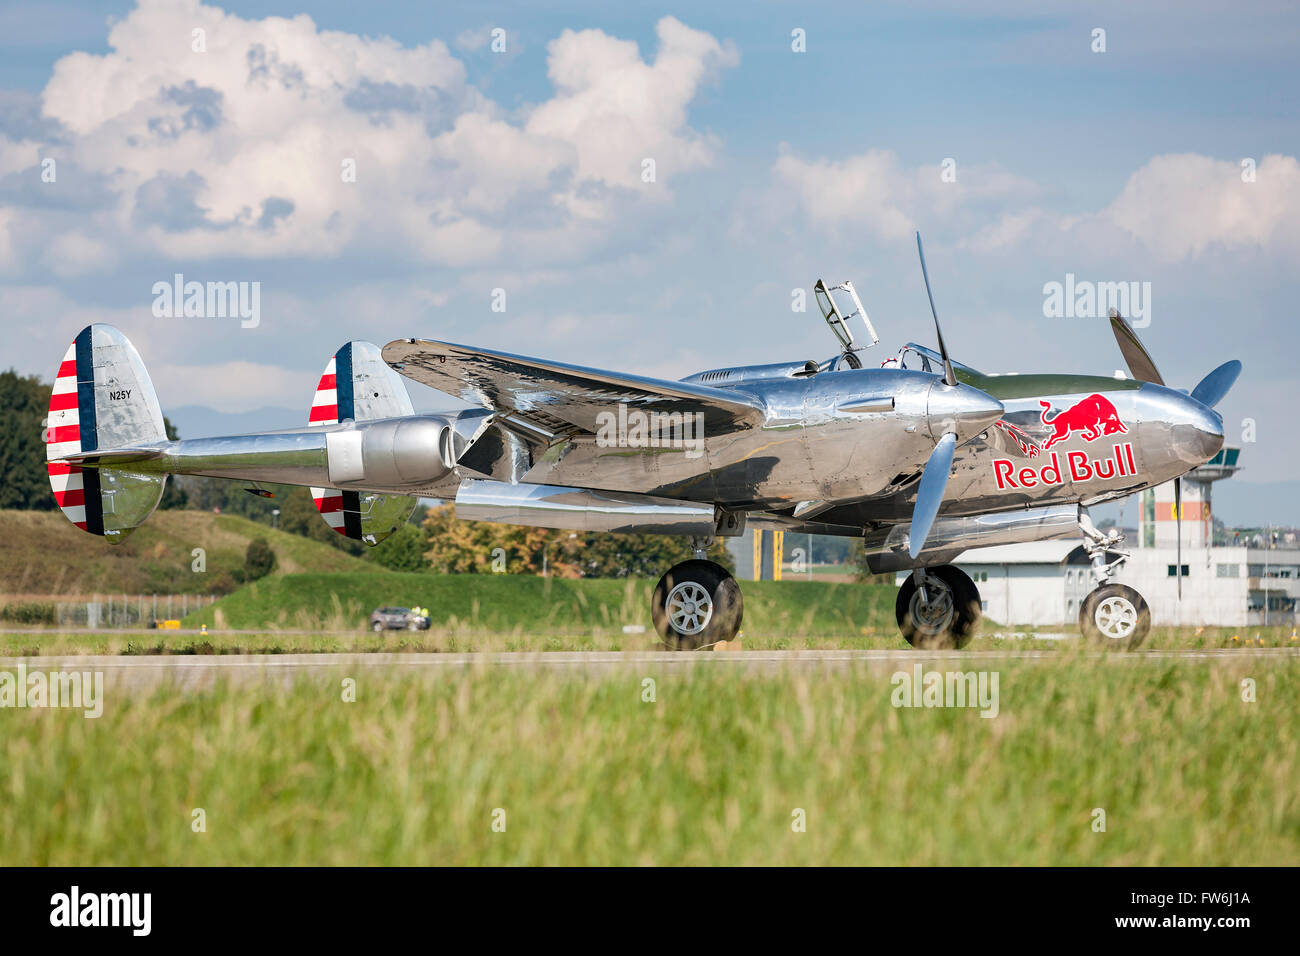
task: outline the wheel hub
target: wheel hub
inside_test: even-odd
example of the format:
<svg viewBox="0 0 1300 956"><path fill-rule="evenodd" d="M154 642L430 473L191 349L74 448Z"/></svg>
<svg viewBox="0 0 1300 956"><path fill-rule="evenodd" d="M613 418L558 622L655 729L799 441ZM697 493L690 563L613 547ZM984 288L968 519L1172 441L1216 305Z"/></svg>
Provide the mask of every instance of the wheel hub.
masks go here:
<svg viewBox="0 0 1300 956"><path fill-rule="evenodd" d="M949 630L953 622L955 611L952 590L946 585L932 576L925 586L929 601L924 600L919 587L910 600L909 611L913 624L918 631L928 636L934 636Z"/></svg>
<svg viewBox="0 0 1300 956"><path fill-rule="evenodd" d="M681 634L694 635L703 631L711 620L714 608L712 598L704 587L696 582L688 581L677 585L669 592L665 605L667 616L672 627Z"/></svg>
<svg viewBox="0 0 1300 956"><path fill-rule="evenodd" d="M1094 614L1095 624L1103 635L1110 639L1120 640L1129 638L1137 628L1138 614L1136 607L1127 598L1117 595L1113 595L1106 598L1099 603Z"/></svg>

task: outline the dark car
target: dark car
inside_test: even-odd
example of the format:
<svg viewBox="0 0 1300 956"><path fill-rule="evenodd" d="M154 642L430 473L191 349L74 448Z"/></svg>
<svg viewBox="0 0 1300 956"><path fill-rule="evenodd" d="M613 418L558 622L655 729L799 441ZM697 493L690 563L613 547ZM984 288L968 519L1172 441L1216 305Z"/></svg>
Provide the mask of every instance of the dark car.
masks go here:
<svg viewBox="0 0 1300 956"><path fill-rule="evenodd" d="M374 610L370 616L370 628L377 633L386 630L421 630L428 629L430 625L429 619L423 615L415 614L410 608L386 606Z"/></svg>

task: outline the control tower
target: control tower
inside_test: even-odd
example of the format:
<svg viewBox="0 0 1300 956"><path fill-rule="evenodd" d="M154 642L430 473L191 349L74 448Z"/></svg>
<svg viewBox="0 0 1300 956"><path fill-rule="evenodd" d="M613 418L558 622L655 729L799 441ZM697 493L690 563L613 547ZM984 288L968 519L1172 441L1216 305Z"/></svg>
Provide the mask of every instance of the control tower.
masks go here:
<svg viewBox="0 0 1300 956"><path fill-rule="evenodd" d="M1182 485L1182 547L1189 550L1209 548L1213 542L1211 497L1214 482L1230 477L1238 471L1239 447L1224 447L1208 462L1185 474ZM1140 496L1138 543L1140 547L1175 548L1177 543L1177 529L1173 481L1145 491Z"/></svg>

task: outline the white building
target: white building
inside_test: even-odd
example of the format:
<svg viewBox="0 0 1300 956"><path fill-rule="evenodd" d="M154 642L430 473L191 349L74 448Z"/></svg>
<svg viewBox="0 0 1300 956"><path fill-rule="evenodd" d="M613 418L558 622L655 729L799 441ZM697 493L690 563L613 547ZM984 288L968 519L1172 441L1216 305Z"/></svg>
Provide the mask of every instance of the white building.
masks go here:
<svg viewBox="0 0 1300 956"><path fill-rule="evenodd" d="M1071 539L1008 545L968 550L953 563L971 577L980 591L982 612L992 621L1010 625L1072 625L1076 622L1080 603L1091 589L1089 560L1080 541ZM909 573L903 571L900 581Z"/></svg>

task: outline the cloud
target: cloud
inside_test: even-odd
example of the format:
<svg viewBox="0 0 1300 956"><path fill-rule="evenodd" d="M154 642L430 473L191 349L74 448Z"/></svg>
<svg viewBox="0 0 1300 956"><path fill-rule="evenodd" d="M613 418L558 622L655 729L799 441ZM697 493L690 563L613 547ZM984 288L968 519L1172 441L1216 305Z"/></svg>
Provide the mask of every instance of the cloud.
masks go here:
<svg viewBox="0 0 1300 956"><path fill-rule="evenodd" d="M599 182L612 187L641 188L641 163L651 157L667 172L680 172L711 163L716 146L714 140L688 129L686 108L711 72L740 63L737 51L706 33L692 29L672 17L665 17L656 25L660 46L653 65L643 62L635 43L611 37L598 30L566 31L548 45L548 73L558 95L535 109L526 124L530 133L571 143L577 151L577 179Z"/></svg>
<svg viewBox="0 0 1300 956"><path fill-rule="evenodd" d="M246 412L269 406L278 407L308 407L314 385L310 376L276 365L237 360L217 364L188 365L163 362L149 365L149 372L164 409L170 404L200 405L219 409L229 413Z"/></svg>
<svg viewBox="0 0 1300 956"><path fill-rule="evenodd" d="M1192 153L1155 156L1134 172L1116 198L1103 208L1070 213L1050 212L1041 205L1045 187L994 165L958 166L956 182L944 182L939 164L908 168L893 151L877 149L839 159L801 157L784 145L771 170L771 182L761 204L769 217L796 208L806 224L890 244L909 237L913 230L939 220L959 248L991 255L1009 250L1050 247L1062 255L1131 252L1137 242L1168 263L1203 256L1214 250L1266 249L1290 257L1300 251L1300 166L1295 157L1269 154L1258 161L1253 182L1244 180L1242 164Z"/></svg>
<svg viewBox="0 0 1300 956"><path fill-rule="evenodd" d="M703 83L719 69L738 62L733 48L668 16L658 23L659 47L652 62L643 61L636 45L596 30L564 31L548 48L548 70L556 95L512 119L467 81L464 68L440 39L408 48L387 37L366 37L318 28L309 16L245 19L193 0L144 0L111 28L107 54L73 53L59 59L41 96L39 121L27 119L27 128L57 130L59 164L104 184L91 228L111 245L169 259L330 257L359 252L411 263L458 267L490 263L531 249L578 258L639 203L668 196L667 179L712 162L717 142L688 124L687 108ZM31 180L40 142L0 138L0 189L5 171ZM656 158L658 183L650 189L640 179L642 158ZM44 221L45 232L75 227Z"/></svg>
<svg viewBox="0 0 1300 956"><path fill-rule="evenodd" d="M947 228L964 225L973 228L976 221L987 222L986 216L953 224L952 217L974 205L985 206L1027 202L1041 191L1034 182L1014 175L995 165L955 165L955 180L945 180L941 163L907 168L891 150L875 149L843 159L804 159L784 144L772 168L773 186L784 205L792 201L808 222L817 226L866 234L880 241L896 241L907 237L923 223L943 217L948 220Z"/></svg>
<svg viewBox="0 0 1300 956"><path fill-rule="evenodd" d="M1170 261L1199 256L1216 247L1226 249L1274 247L1293 253L1300 249L1300 163L1292 156L1266 155L1258 162L1253 182L1244 181L1241 163L1193 154L1173 154L1154 157L1132 175L1116 200L1100 215Z"/></svg>

